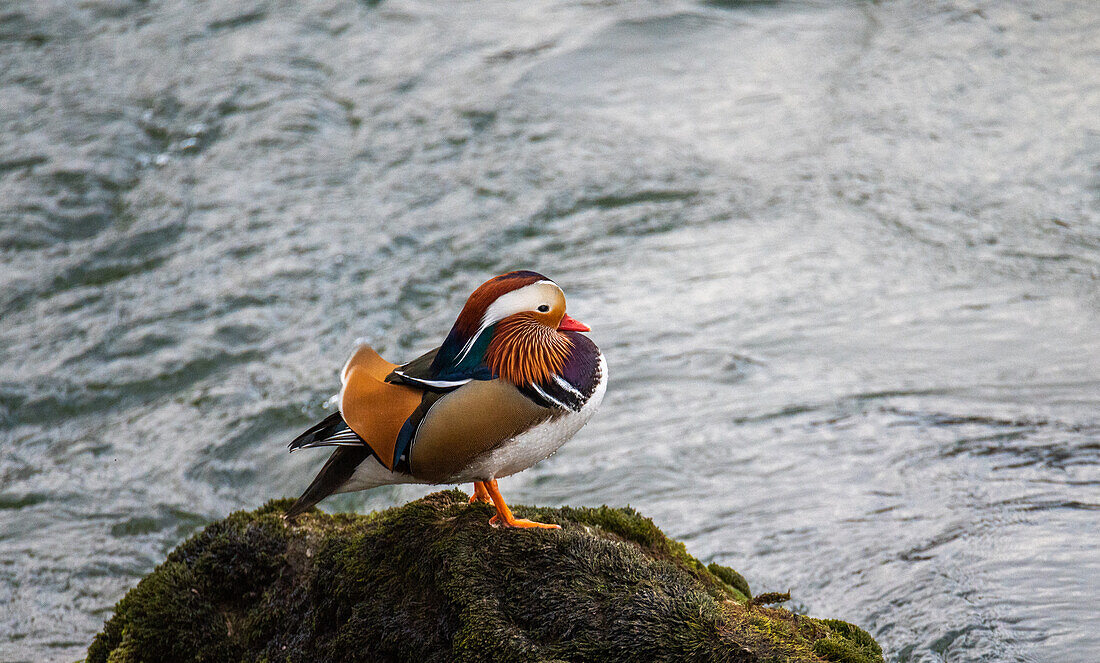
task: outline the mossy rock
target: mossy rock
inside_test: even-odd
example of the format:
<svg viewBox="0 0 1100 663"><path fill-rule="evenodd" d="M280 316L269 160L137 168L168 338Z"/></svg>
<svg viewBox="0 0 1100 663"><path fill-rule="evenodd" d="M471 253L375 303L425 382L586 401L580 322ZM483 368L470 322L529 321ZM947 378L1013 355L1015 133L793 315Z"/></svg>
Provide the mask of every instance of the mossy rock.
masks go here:
<svg viewBox="0 0 1100 663"><path fill-rule="evenodd" d="M859 663L883 660L879 646L860 628L835 620L818 620L752 604L747 583L735 571L718 565L704 566L633 509L515 508L516 515L561 524L563 530L514 530L489 527L490 506L467 504L467 495L452 489L396 508L367 515L309 513L288 525L281 516L292 500L275 500L255 512L236 512L185 542L123 599L88 651L88 663L194 662L417 661L642 661L841 661Z"/></svg>

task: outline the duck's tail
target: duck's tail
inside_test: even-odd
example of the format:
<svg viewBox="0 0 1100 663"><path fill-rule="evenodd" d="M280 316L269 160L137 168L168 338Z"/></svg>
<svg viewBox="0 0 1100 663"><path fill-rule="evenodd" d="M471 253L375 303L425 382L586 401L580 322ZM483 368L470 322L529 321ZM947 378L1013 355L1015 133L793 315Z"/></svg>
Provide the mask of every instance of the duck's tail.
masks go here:
<svg viewBox="0 0 1100 663"><path fill-rule="evenodd" d="M286 520L292 520L309 509L328 496L338 491L352 476L356 468L372 454L370 448L361 443L357 446L339 446L326 463L311 484L285 514Z"/></svg>

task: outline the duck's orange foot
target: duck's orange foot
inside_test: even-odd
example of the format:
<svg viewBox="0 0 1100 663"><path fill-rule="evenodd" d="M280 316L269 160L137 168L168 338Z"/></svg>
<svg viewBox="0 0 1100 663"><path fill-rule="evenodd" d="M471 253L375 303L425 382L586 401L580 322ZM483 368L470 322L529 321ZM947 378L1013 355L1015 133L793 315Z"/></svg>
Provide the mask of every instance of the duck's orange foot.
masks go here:
<svg viewBox="0 0 1100 663"><path fill-rule="evenodd" d="M519 528L532 528L561 529L560 525L541 523L524 519L516 519L513 515L500 494L496 479L481 483L491 499L497 511L497 515L493 516L488 523L492 526L499 526Z"/></svg>
<svg viewBox="0 0 1100 663"><path fill-rule="evenodd" d="M483 482L474 482L474 494L469 498L469 503L472 504L480 502L485 503L491 503L491 498Z"/></svg>
<svg viewBox="0 0 1100 663"><path fill-rule="evenodd" d="M506 527L527 528L561 529L560 525L543 523L538 522L525 519L519 519L513 518L509 521L502 521L499 515L494 515L489 521L490 525L496 527L502 526Z"/></svg>

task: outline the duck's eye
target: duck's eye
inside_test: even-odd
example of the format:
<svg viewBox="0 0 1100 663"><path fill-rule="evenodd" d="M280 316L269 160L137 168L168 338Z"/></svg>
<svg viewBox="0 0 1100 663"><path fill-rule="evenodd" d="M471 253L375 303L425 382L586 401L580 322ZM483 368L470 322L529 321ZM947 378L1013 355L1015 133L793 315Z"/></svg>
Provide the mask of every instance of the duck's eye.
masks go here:
<svg viewBox="0 0 1100 663"><path fill-rule="evenodd" d="M550 309L549 305L544 304L539 306L537 310L544 313L549 311Z"/></svg>

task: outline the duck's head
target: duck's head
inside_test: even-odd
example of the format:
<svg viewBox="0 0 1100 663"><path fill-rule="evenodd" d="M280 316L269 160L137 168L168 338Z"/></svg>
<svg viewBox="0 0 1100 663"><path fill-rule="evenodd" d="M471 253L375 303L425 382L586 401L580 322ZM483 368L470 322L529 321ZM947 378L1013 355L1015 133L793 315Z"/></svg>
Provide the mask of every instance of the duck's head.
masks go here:
<svg viewBox="0 0 1100 663"><path fill-rule="evenodd" d="M588 327L567 315L565 295L557 284L541 274L530 271L514 271L493 278L478 287L469 297L455 324L470 339L478 332L515 316L534 321L553 330L566 331L591 331Z"/></svg>
<svg viewBox="0 0 1100 663"><path fill-rule="evenodd" d="M478 287L469 297L440 352L453 365L469 366L474 362L488 366L494 374L517 383L535 381L560 368L567 356L571 343L565 332L588 332L590 328L566 314L566 296L557 284L541 274L530 271L514 271L493 278Z"/></svg>

